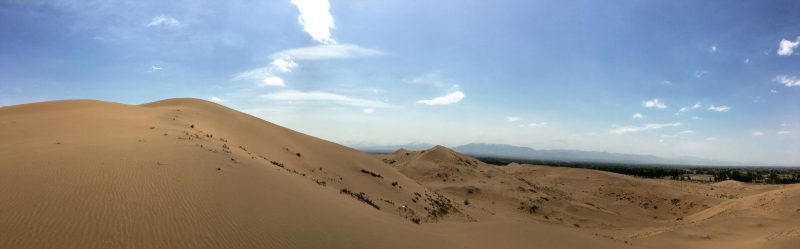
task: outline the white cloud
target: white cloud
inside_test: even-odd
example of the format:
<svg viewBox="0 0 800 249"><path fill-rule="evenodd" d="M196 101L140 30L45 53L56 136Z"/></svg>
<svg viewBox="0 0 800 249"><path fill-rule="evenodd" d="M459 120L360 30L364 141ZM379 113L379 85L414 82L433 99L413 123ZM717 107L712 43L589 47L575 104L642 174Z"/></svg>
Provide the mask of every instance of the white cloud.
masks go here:
<svg viewBox="0 0 800 249"><path fill-rule="evenodd" d="M150 70L147 71L150 72L155 72L163 70L163 68L162 67L152 66L151 66Z"/></svg>
<svg viewBox="0 0 800 249"><path fill-rule="evenodd" d="M278 86L282 87L286 85L285 84L282 78L275 76L268 76L262 80L262 86Z"/></svg>
<svg viewBox="0 0 800 249"><path fill-rule="evenodd" d="M299 65L293 61L289 56L285 56L283 57L275 58L271 64L274 69L282 73L292 72L291 71Z"/></svg>
<svg viewBox="0 0 800 249"><path fill-rule="evenodd" d="M340 59L346 59L360 57L376 56L383 55L383 52L375 49L365 48L352 44L329 44L325 45L319 45L315 46L289 49L283 50L273 54L272 57L279 58L288 58L292 60L317 60Z"/></svg>
<svg viewBox="0 0 800 249"><path fill-rule="evenodd" d="M800 86L800 78L796 77L797 76L783 75L778 75L772 80L774 81L784 85L787 87Z"/></svg>
<svg viewBox="0 0 800 249"><path fill-rule="evenodd" d="M539 128L543 128L548 126L548 123L546 122L537 122L539 123L534 123L522 124L518 126L521 127L530 127Z"/></svg>
<svg viewBox="0 0 800 249"><path fill-rule="evenodd" d="M692 130L682 130L684 131L679 131L678 134L692 134L696 133Z"/></svg>
<svg viewBox="0 0 800 249"><path fill-rule="evenodd" d="M634 113L632 116L632 118L637 119L643 119L646 117L643 114L639 113Z"/></svg>
<svg viewBox="0 0 800 249"><path fill-rule="evenodd" d="M698 102L691 106L685 107L680 108L679 112L686 112L695 109L697 109L702 107L702 105Z"/></svg>
<svg viewBox="0 0 800 249"><path fill-rule="evenodd" d="M512 122L510 123L516 122L521 120L521 118L519 117L509 116L511 117L506 117L507 122Z"/></svg>
<svg viewBox="0 0 800 249"><path fill-rule="evenodd" d="M750 134L753 136L763 136L764 134L763 132L759 131L754 131Z"/></svg>
<svg viewBox="0 0 800 249"><path fill-rule="evenodd" d="M362 110L364 111L362 112L369 114L374 113L375 110L372 108L367 108Z"/></svg>
<svg viewBox="0 0 800 249"><path fill-rule="evenodd" d="M779 43L779 48L776 53L780 56L789 56L793 54L793 50L798 47L799 44L800 46L800 37L798 37L795 41L785 40L787 39L782 39Z"/></svg>
<svg viewBox="0 0 800 249"><path fill-rule="evenodd" d="M783 127L787 127L791 126L791 124L785 123L781 123L780 126Z"/></svg>
<svg viewBox="0 0 800 249"><path fill-rule="evenodd" d="M691 116L691 120L698 120L701 118L697 116L693 116L692 118Z"/></svg>
<svg viewBox="0 0 800 249"><path fill-rule="evenodd" d="M712 53L716 52L717 51L717 47L715 46L711 46L710 51Z"/></svg>
<svg viewBox="0 0 800 249"><path fill-rule="evenodd" d="M647 108L653 108L662 109L667 108L667 106L657 98L653 98L655 99L643 101L643 105Z"/></svg>
<svg viewBox="0 0 800 249"><path fill-rule="evenodd" d="M214 96L213 96L209 98L210 101L218 103L222 103L224 101L219 98Z"/></svg>
<svg viewBox="0 0 800 249"><path fill-rule="evenodd" d="M717 112L728 112L731 108L727 106L724 105L716 106L712 104L708 109L709 110Z"/></svg>
<svg viewBox="0 0 800 249"><path fill-rule="evenodd" d="M269 67L260 67L262 68L258 68L247 71L241 72L234 75L231 79L232 81L243 80L249 80L253 79L262 80L267 77L272 76L271 71L273 70Z"/></svg>
<svg viewBox="0 0 800 249"><path fill-rule="evenodd" d="M708 141L715 141L718 139L715 137L706 137L705 140Z"/></svg>
<svg viewBox="0 0 800 249"><path fill-rule="evenodd" d="M182 25L178 20L172 17L165 15L161 15L154 17L147 25L146 23L146 27L158 27L177 28L182 26Z"/></svg>
<svg viewBox="0 0 800 249"><path fill-rule="evenodd" d="M776 135L780 135L789 134L791 133L791 131L787 131L784 130L776 132Z"/></svg>
<svg viewBox="0 0 800 249"><path fill-rule="evenodd" d="M394 106L383 102L371 100L356 98L338 94L325 92L315 91L304 92L293 90L287 90L264 95L265 99L280 101L307 102L329 103L350 106L370 108L393 108Z"/></svg>
<svg viewBox="0 0 800 249"><path fill-rule="evenodd" d="M609 131L610 133L615 134L621 134L634 133L643 131L661 129L667 127L676 127L681 125L681 123L677 122L675 123L653 124L646 124L643 126L624 126L615 128Z"/></svg>
<svg viewBox="0 0 800 249"><path fill-rule="evenodd" d="M745 65L746 64L752 63L751 62L750 58L746 58L744 61Z"/></svg>
<svg viewBox="0 0 800 249"><path fill-rule="evenodd" d="M778 93L778 91L773 89L771 89L770 92L774 94L777 93Z"/></svg>
<svg viewBox="0 0 800 249"><path fill-rule="evenodd" d="M310 35L315 41L325 44L335 44L336 42L331 36L331 29L335 28L334 19L329 10L330 8L330 3L326 0L293 0L290 2L297 7L299 11L298 22L304 27L304 31Z"/></svg>
<svg viewBox="0 0 800 249"><path fill-rule="evenodd" d="M460 91L456 91L447 95L427 100L420 100L415 103L429 105L444 105L456 103L461 101L464 97L464 93Z"/></svg>

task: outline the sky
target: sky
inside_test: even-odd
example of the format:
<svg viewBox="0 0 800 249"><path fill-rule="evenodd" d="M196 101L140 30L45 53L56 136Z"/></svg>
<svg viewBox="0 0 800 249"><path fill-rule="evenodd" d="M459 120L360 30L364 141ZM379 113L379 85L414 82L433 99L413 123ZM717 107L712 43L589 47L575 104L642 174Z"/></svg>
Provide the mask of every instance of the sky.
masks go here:
<svg viewBox="0 0 800 249"><path fill-rule="evenodd" d="M186 97L206 99L316 137L349 145L377 145L428 143L455 146L472 142L509 144L540 149L572 149L656 155L665 157L686 156L777 165L800 165L800 14L800 1L482 1L350 0L190 1L0 0L0 106L61 99L94 99L138 105L167 98Z"/></svg>

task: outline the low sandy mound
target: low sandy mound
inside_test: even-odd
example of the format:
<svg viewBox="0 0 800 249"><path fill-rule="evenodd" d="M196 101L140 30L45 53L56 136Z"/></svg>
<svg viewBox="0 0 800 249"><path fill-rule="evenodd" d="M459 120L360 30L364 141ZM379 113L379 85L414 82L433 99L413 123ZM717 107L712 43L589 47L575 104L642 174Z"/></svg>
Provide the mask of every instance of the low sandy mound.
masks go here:
<svg viewBox="0 0 800 249"><path fill-rule="evenodd" d="M735 188L741 188L746 186L746 184L738 181L732 180L724 180L726 181L721 181L710 185L720 187Z"/></svg>

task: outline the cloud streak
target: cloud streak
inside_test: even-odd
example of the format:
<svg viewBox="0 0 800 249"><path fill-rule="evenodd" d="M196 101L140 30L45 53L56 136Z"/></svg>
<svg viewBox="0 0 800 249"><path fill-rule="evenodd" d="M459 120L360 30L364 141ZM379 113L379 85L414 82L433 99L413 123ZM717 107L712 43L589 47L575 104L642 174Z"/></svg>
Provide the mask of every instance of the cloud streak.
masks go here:
<svg viewBox="0 0 800 249"><path fill-rule="evenodd" d="M643 106L647 108L656 109L663 109L667 108L667 105L659 100L658 98L653 98L655 99L643 101Z"/></svg>
<svg viewBox="0 0 800 249"><path fill-rule="evenodd" d="M656 123L646 124L643 126L625 126L619 127L609 130L609 133L616 134L622 134L635 133L644 131L661 129L667 127L674 127L681 126L681 123L677 122L675 123L666 123L660 124Z"/></svg>
<svg viewBox="0 0 800 249"><path fill-rule="evenodd" d="M289 49L283 50L273 54L272 57L279 58L287 58L293 60L319 60L342 59L347 59L359 57L379 56L385 54L379 50L361 47L353 44L328 44L326 45L319 45L315 46Z"/></svg>
<svg viewBox="0 0 800 249"><path fill-rule="evenodd" d="M796 77L797 76L783 75L778 75L772 80L779 83L787 87L789 87L800 86L800 78Z"/></svg>
<svg viewBox="0 0 800 249"><path fill-rule="evenodd" d="M332 104L368 108L393 108L394 106L390 104L378 101L356 98L338 94L319 91L310 91L306 92L293 90L287 90L263 95L264 98L277 101L300 102L317 103Z"/></svg>
<svg viewBox="0 0 800 249"><path fill-rule="evenodd" d="M154 17L149 23L144 26L149 27L159 27L174 28L178 28L182 26L182 23L180 22L176 19L172 17L165 15L161 15Z"/></svg>
<svg viewBox="0 0 800 249"><path fill-rule="evenodd" d="M718 106L712 105L710 106L709 106L708 110L718 112L726 112L730 111L731 108L727 106L723 105Z"/></svg>
<svg viewBox="0 0 800 249"><path fill-rule="evenodd" d="M430 105L445 105L457 103L461 101L465 96L463 92L459 91L457 91L447 95L427 100L419 100L415 102L419 104Z"/></svg>

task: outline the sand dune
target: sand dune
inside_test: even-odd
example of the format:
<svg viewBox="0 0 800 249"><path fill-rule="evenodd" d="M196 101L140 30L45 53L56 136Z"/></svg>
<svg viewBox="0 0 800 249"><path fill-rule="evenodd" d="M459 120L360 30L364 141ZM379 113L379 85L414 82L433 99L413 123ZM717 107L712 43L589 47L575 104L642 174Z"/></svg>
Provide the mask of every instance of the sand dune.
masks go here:
<svg viewBox="0 0 800 249"><path fill-rule="evenodd" d="M459 214L459 208L448 206L448 200L367 154L290 130L210 102L191 99L171 99L137 106L86 100L45 102L0 108L0 189L4 190L0 198L0 248L390 248L409 247L432 248L453 247L478 248L482 246L474 241L508 237L509 225L486 234L487 229L499 225L463 223L468 217ZM566 234L584 235L566 229L552 230L533 226L530 231L545 230L542 235L507 242L508 247L521 247L539 237ZM598 242L590 240L569 243L575 246L586 246ZM598 241L602 245L611 247L612 243Z"/></svg>
<svg viewBox="0 0 800 249"><path fill-rule="evenodd" d="M647 180L599 171L526 165L492 166L440 146L423 151L400 150L388 155L371 155L287 129L214 103L193 99L171 99L138 106L87 100L57 101L0 107L0 213L0 248L477 248L710 248L730 246L737 248L795 248L800 240L800 186L751 185L734 182L702 184L661 180Z"/></svg>

